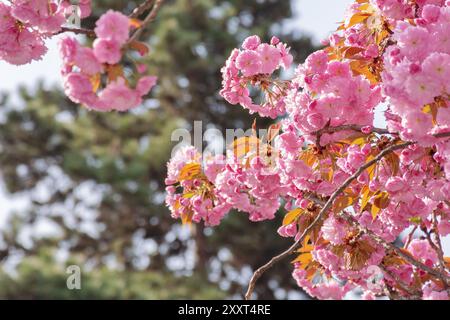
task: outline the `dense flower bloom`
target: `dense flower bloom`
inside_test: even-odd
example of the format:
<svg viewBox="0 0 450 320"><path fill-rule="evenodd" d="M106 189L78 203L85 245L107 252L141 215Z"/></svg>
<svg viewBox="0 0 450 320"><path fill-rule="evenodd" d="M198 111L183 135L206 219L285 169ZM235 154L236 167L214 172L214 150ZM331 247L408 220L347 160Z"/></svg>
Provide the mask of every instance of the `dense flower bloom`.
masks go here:
<svg viewBox="0 0 450 320"><path fill-rule="evenodd" d="M109 40L103 39L96 39L93 44L93 47L95 56L100 63L116 64L121 60L122 54L120 46L117 42Z"/></svg>
<svg viewBox="0 0 450 320"><path fill-rule="evenodd" d="M332 126L347 124L371 125L373 121L373 110L381 100L380 87L371 85L364 77L352 75L349 63L345 62L329 61L326 52L318 51L307 58L306 62L298 67L294 81L295 86L290 90L287 102L287 110L297 128L305 134L316 131L322 128L328 123ZM325 144L332 140L332 135L324 135L321 142ZM346 134L341 132L333 135L338 138L343 138ZM303 91L299 91L299 87L303 87Z"/></svg>
<svg viewBox="0 0 450 320"><path fill-rule="evenodd" d="M30 25L44 33L54 33L60 30L65 21L65 14L61 7L58 7L57 1L41 0L36 0L32 1L28 0L14 0L12 3L12 8L11 13L14 18L22 22Z"/></svg>
<svg viewBox="0 0 450 320"><path fill-rule="evenodd" d="M433 4L423 4L422 17L416 21L420 22L418 27L404 21L398 23L393 36L396 41L396 45L389 47L384 56L385 69L383 73L383 90L392 102L391 110L402 119L401 123L392 121L388 124L401 130L402 138L409 140L418 140L427 145L434 141L430 135L438 128L448 128L450 124L446 107L450 90L448 82L448 77L450 62L450 42L448 36L448 22L449 10L448 6L439 7ZM426 111L435 109L437 114L434 119L431 111Z"/></svg>
<svg viewBox="0 0 450 320"><path fill-rule="evenodd" d="M83 104L90 109L100 111L126 111L142 104L142 97L148 94L156 84L157 77L145 75L145 69L137 73L141 76L136 79L134 87L130 85L119 63L123 59L124 50L123 46L129 36L129 18L120 13L110 10L98 20L96 31L98 37L93 43L93 48L82 46L76 39L69 37L63 38L58 45L63 62L61 73L64 79L66 95L74 102ZM74 83L80 78L80 83ZM106 81L101 79L106 77Z"/></svg>
<svg viewBox="0 0 450 320"><path fill-rule="evenodd" d="M67 9L69 6L67 1L45 0L12 0L10 4L0 3L0 59L15 65L21 65L29 63L35 60L39 60L47 51L45 44L46 39L60 32L68 14ZM80 5L85 13L90 11L90 0L82 0ZM88 15L81 15L84 17Z"/></svg>
<svg viewBox="0 0 450 320"><path fill-rule="evenodd" d="M213 182L216 174L212 174L212 172L218 172L224 164L222 157L214 157L206 159L202 164L202 156L194 147L186 146L177 151L168 164L168 173L166 181L166 203L171 210L174 218L181 218L186 222L199 222L202 220L208 225L217 225L228 212L232 206L228 205L220 194L215 191ZM195 174L190 174L183 169L187 166L191 168L195 168ZM177 187L182 187L182 192L177 191Z"/></svg>
<svg viewBox="0 0 450 320"><path fill-rule="evenodd" d="M292 57L289 53L289 48L276 38L272 39L270 44L264 43L256 36L251 36L244 41L242 50L234 49L221 71L223 77L221 94L230 104L239 104L253 112L257 112L262 116L266 116L274 118L281 114L285 113L285 104L282 98L286 95L287 83L283 81L272 79L272 74L277 70L281 68L288 69L292 62ZM258 87L265 95L264 102L260 104L255 104L250 96L249 86Z"/></svg>
<svg viewBox="0 0 450 320"><path fill-rule="evenodd" d="M259 157L251 159L250 168L245 169L237 159L230 159L222 172L217 175L215 183L218 191L230 205L241 211L248 212L250 220L255 221L259 221L274 218L275 213L279 207L279 196L283 191L278 174L266 164L264 160Z"/></svg>

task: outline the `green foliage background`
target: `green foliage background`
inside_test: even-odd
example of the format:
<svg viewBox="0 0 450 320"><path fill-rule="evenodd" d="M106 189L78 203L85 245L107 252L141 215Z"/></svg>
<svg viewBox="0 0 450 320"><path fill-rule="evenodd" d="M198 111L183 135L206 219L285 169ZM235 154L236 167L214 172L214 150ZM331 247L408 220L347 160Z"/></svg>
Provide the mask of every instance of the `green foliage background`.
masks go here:
<svg viewBox="0 0 450 320"><path fill-rule="evenodd" d="M14 103L7 93L3 93L0 105L0 172L9 193L24 197L30 201L29 209L12 214L0 237L0 298L14 299L25 298L42 299L46 298L151 299L240 297L245 290L245 282L251 270L260 265L289 244L289 240L283 239L275 233L281 218L258 224L249 222L245 213L231 213L220 227L212 229L200 226L191 230L191 236L187 238L179 234L179 223L171 218L163 203L166 166L173 144L169 141L172 130L181 127L190 129L194 120L202 120L205 125L220 128L249 128L253 120L241 107L228 105L218 94L220 86L220 69L231 50L250 34L258 34L267 41L274 34L291 45L296 61L300 62L314 49L309 39L285 30L285 20L292 17L291 1L257 0L235 1L207 0L167 0L156 20L142 37L152 48L146 61L150 73L158 75L159 83L144 105L129 113L95 113L73 104L56 87L50 90L38 83L35 88L20 88L20 103ZM280 291L298 290L290 276L291 270L285 264L274 269L263 278L257 289L258 298L286 297ZM136 1L103 1L95 1L94 17L84 21L86 27L92 27L94 19L109 8L129 12L135 7ZM65 285L65 266L74 261L83 268L82 291L68 291ZM24 236L24 232L33 228L44 221L59 232L48 236ZM62 262L54 258L62 251L70 258ZM152 252L143 251L144 243L152 243ZM268 124L266 119L257 123L262 127ZM11 259L16 262L11 273Z"/></svg>

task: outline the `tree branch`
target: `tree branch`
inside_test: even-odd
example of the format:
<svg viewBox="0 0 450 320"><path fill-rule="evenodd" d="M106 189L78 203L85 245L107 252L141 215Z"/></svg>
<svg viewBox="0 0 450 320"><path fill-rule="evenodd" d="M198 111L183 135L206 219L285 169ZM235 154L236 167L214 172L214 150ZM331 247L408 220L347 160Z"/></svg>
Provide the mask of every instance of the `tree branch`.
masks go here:
<svg viewBox="0 0 450 320"><path fill-rule="evenodd" d="M60 31L55 34L60 34L66 32L71 32L75 34L83 34L89 37L93 38L96 36L94 31L90 29L83 28L67 27L62 27Z"/></svg>
<svg viewBox="0 0 450 320"><path fill-rule="evenodd" d="M384 273L385 273L390 277L395 280L395 281L401 289L405 292L410 295L418 298L422 296L421 292L417 292L413 290L396 274L388 270L384 265L380 265L380 267Z"/></svg>
<svg viewBox="0 0 450 320"><path fill-rule="evenodd" d="M151 10L142 23L141 27L135 31L128 41L128 45L129 44L138 39L144 30L156 17L164 1L165 0L155 0L153 6Z"/></svg>
<svg viewBox="0 0 450 320"><path fill-rule="evenodd" d="M326 126L323 128L317 131L313 132L314 135L321 135L325 133L335 133L341 131L351 130L354 131L361 132L364 127L364 126L353 124L346 124L348 125L332 126ZM385 134L398 135L398 133L392 132L391 132L387 129L372 127L371 128L371 132L372 132L380 134Z"/></svg>
<svg viewBox="0 0 450 320"><path fill-rule="evenodd" d="M432 240L431 235L430 233L426 233L428 241L429 241L431 246L433 247L437 254L440 266L442 271L446 271L444 270L450 271L446 266L446 264L444 258L444 254L440 236L439 234L439 230L438 225L437 216L436 212L433 212L432 223L432 231L434 234L436 243Z"/></svg>
<svg viewBox="0 0 450 320"><path fill-rule="evenodd" d="M321 136L326 133L330 134L335 133L341 131L346 131L350 130L358 132L362 132L363 126L355 124L349 124L337 126L330 126L330 120L323 128L312 133L316 138L316 147L321 148L320 144ZM377 133L380 134L385 134L398 135L398 133L393 133L386 129L381 128L371 127L371 132Z"/></svg>
<svg viewBox="0 0 450 320"><path fill-rule="evenodd" d="M131 18L137 18L143 14L145 12L150 9L153 4L155 0L146 0L133 10L133 12L128 16Z"/></svg>
<svg viewBox="0 0 450 320"><path fill-rule="evenodd" d="M142 4L135 8L129 16L131 18L137 18L153 6L152 10L149 14L144 21L142 25L130 38L129 43L137 39L148 24L153 21L156 16L163 1L164 0L145 0ZM55 34L60 34L66 32L71 32L75 34L82 34L92 38L96 37L94 30L84 28L70 27L62 27L60 31Z"/></svg>

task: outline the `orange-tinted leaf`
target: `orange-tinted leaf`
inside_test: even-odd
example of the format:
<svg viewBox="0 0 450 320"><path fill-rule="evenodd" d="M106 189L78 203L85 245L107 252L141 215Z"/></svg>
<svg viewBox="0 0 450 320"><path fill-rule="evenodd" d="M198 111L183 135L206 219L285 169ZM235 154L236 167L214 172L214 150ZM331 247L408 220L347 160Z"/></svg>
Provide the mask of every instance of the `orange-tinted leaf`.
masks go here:
<svg viewBox="0 0 450 320"><path fill-rule="evenodd" d="M406 263L407 262L397 255L393 255L389 254L390 255L386 255L383 259L383 264L387 266L401 265L406 264Z"/></svg>
<svg viewBox="0 0 450 320"><path fill-rule="evenodd" d="M317 271L317 267L312 255L311 252L313 249L313 247L310 243L309 245L310 237L308 236L307 235L303 241L302 246L299 250L296 251L300 253L292 262L293 263L298 263L300 268L306 271L307 271L307 276L308 278L312 278L315 274Z"/></svg>
<svg viewBox="0 0 450 320"><path fill-rule="evenodd" d="M389 195L387 192L380 192L374 199L374 205L375 205L381 209L383 209L387 208L390 202Z"/></svg>
<svg viewBox="0 0 450 320"><path fill-rule="evenodd" d="M314 248L315 247L311 244L310 239L311 239L309 235L306 235L303 241L301 248L296 251L299 252L303 253L312 251Z"/></svg>
<svg viewBox="0 0 450 320"><path fill-rule="evenodd" d="M129 44L130 48L131 48L139 52L140 55L143 56L147 55L149 53L150 49L144 42L136 41L134 41Z"/></svg>
<svg viewBox="0 0 450 320"><path fill-rule="evenodd" d="M362 52L364 50L363 48L355 47L350 47L346 49L345 50L343 56L348 59L353 57L355 55Z"/></svg>
<svg viewBox="0 0 450 320"><path fill-rule="evenodd" d="M292 210L286 214L283 220L283 226L286 225L290 224L293 222L302 214L303 210L304 209L299 208L295 208L297 209Z"/></svg>
<svg viewBox="0 0 450 320"><path fill-rule="evenodd" d="M184 198L188 198L186 199L191 198L196 194L192 192L184 194L183 195L182 197Z"/></svg>
<svg viewBox="0 0 450 320"><path fill-rule="evenodd" d="M371 246L369 242L365 240L359 241L344 253L344 257L346 268L355 271L360 270L363 268L373 252L375 251L375 248Z"/></svg>
<svg viewBox="0 0 450 320"><path fill-rule="evenodd" d="M361 23L367 20L370 15L371 14L361 13L355 13L350 19L346 27L349 28L359 23Z"/></svg>
<svg viewBox="0 0 450 320"><path fill-rule="evenodd" d="M353 197L345 195L346 196L342 196L338 197L334 203L333 207L333 211L336 213L338 213L349 206L352 205L355 199Z"/></svg>
<svg viewBox="0 0 450 320"><path fill-rule="evenodd" d="M409 221L414 224L419 225L420 225L422 221L421 217L417 216L409 218Z"/></svg>
<svg viewBox="0 0 450 320"><path fill-rule="evenodd" d="M138 19L132 18L130 18L129 21L131 27L135 29L137 29L141 27L142 25L142 21Z"/></svg>
<svg viewBox="0 0 450 320"><path fill-rule="evenodd" d="M428 104L424 106L422 110L423 112L431 115L432 117L432 121L433 125L435 125L437 124L437 120L438 108L436 104L434 103L430 104Z"/></svg>
<svg viewBox="0 0 450 320"><path fill-rule="evenodd" d="M191 211L186 214L182 214L182 218L181 216L182 222L184 224L191 223L193 214L193 212Z"/></svg>
<svg viewBox="0 0 450 320"><path fill-rule="evenodd" d="M364 3L360 6L359 6L358 10L361 11L368 11L366 10L372 11L369 9L372 9L370 4L368 3Z"/></svg>
<svg viewBox="0 0 450 320"><path fill-rule="evenodd" d="M340 142L352 145L362 145L366 143L366 137L361 131L360 133L356 133L351 135L345 139L341 140Z"/></svg>
<svg viewBox="0 0 450 320"><path fill-rule="evenodd" d="M92 85L92 88L93 92L97 92L101 84L101 77L100 73L98 73L90 77L90 81Z"/></svg>
<svg viewBox="0 0 450 320"><path fill-rule="evenodd" d="M385 157L386 161L391 169L391 172L393 176L397 175L399 171L400 167L399 162L400 164L400 160L397 154L393 153L390 153Z"/></svg>
<svg viewBox="0 0 450 320"><path fill-rule="evenodd" d="M372 204L371 209L371 214L373 219L375 219L376 218L378 214L381 210L380 208Z"/></svg>
<svg viewBox="0 0 450 320"><path fill-rule="evenodd" d="M450 257L444 257L445 264L450 267Z"/></svg>
<svg viewBox="0 0 450 320"><path fill-rule="evenodd" d="M308 166L311 167L315 166L314 165L318 160L317 156L309 151L310 150L306 150L301 153L299 158Z"/></svg>
<svg viewBox="0 0 450 320"><path fill-rule="evenodd" d="M235 139L232 145L233 151L235 156L239 158L244 156L248 154L250 151L257 152L260 146L261 142L258 138L254 136L248 137L249 136L246 136Z"/></svg>
<svg viewBox="0 0 450 320"><path fill-rule="evenodd" d="M181 181L186 180L190 180L200 175L202 171L201 166L199 163L188 163L182 168L178 177L178 180Z"/></svg>
<svg viewBox="0 0 450 320"><path fill-rule="evenodd" d="M376 169L377 164L375 162L373 165L369 166L366 170L369 176L369 180L372 180L374 177ZM366 163L367 163L373 160L374 158L375 157L371 154L370 153L366 159Z"/></svg>
<svg viewBox="0 0 450 320"><path fill-rule="evenodd" d="M300 262L301 266L303 267L310 263L312 260L312 254L310 253L303 253L299 255L291 262L295 263L296 262Z"/></svg>
<svg viewBox="0 0 450 320"><path fill-rule="evenodd" d="M390 203L389 194L386 192L382 192L373 197L373 201L371 209L371 213L374 220L378 214L381 210L381 209L385 209L389 204Z"/></svg>
<svg viewBox="0 0 450 320"><path fill-rule="evenodd" d="M369 188L368 186L364 186L362 190L361 191L362 196L361 200L360 211L363 212L368 203L370 199L371 193L372 193Z"/></svg>
<svg viewBox="0 0 450 320"><path fill-rule="evenodd" d="M369 67L368 63L359 61L360 60L352 60L354 61L350 61L350 66L352 70L355 75L362 75L366 77L372 84L374 84L378 83L378 79L376 77L371 71Z"/></svg>
<svg viewBox="0 0 450 320"><path fill-rule="evenodd" d="M117 78L125 76L124 75L124 73L122 65L118 64L114 65L108 66L107 71L108 80L111 82L116 80Z"/></svg>

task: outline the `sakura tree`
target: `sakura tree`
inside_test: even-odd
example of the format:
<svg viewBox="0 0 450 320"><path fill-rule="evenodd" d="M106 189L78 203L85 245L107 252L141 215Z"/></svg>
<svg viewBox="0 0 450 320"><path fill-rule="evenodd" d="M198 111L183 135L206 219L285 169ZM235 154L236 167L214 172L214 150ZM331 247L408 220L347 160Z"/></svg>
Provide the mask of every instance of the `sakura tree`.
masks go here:
<svg viewBox="0 0 450 320"><path fill-rule="evenodd" d="M257 279L274 264L285 258L293 256L293 277L308 294L319 299L340 299L355 288L362 289L365 300L387 295L390 299L448 299L450 292L450 259L444 256L441 239L450 233L450 114L449 110L450 38L450 2L438 0L358 0L348 9L345 20L324 44L325 48L310 55L304 64L298 66L292 79L282 80L279 69L289 69L293 60L288 46L275 37L265 44L258 36L248 37L239 49L234 49L222 70L223 84L221 95L231 104L241 106L263 117L284 117L270 128L266 137L257 136L255 126L252 135L236 139L224 156L204 156L193 147L187 147L176 153L168 165L166 202L175 218L181 218L184 223L204 223L211 226L218 225L231 209L247 212L250 220L256 222L274 218L280 207L287 211L278 232L282 237L293 237L293 245L254 272L245 298L251 298ZM377 128L374 124L374 109L382 107L388 128ZM373 282L375 273L382 277Z"/></svg>
<svg viewBox="0 0 450 320"><path fill-rule="evenodd" d="M216 227L231 210L246 212L254 223L275 218L277 212L287 211L278 232L280 236L294 238L291 246L254 272L245 297L250 300L258 278L275 264L288 257L292 258L294 280L310 295L322 299L340 299L355 288L361 289L366 300L385 295L392 299L450 299L450 259L443 254L442 239L450 233L450 80L450 0L357 0L348 10L345 20L324 44L325 48L314 53L294 71L289 46L274 37L267 44L256 35L248 37L239 48L233 50L221 71L223 80L220 95L232 105L240 105L251 113L277 120L264 136L257 135L256 122L250 135L236 139L224 155L206 156L192 146L178 151L168 164L166 202L174 218L181 218L183 223L202 223ZM67 19L73 12L73 3L67 0L13 0L0 3L0 59L15 65L22 65L40 59L46 52L45 40L61 33L82 34L91 40L82 43L75 37L65 36L60 42L64 91L71 100L95 111L126 111L140 105L157 81L157 77L148 75L142 60L149 52L149 47L138 39L156 16L164 0L146 0L129 15L110 10L101 16L93 30L66 26ZM81 19L90 15L90 0L78 0L77 13ZM387 128L375 127L375 110L385 117ZM293 78L286 80L283 71L293 71Z"/></svg>

